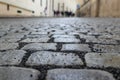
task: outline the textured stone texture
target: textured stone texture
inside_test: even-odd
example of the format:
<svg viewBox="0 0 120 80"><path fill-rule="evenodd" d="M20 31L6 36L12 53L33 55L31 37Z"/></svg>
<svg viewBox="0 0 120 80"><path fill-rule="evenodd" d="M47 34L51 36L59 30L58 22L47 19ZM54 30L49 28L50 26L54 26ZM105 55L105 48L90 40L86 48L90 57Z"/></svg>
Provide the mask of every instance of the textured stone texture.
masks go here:
<svg viewBox="0 0 120 80"><path fill-rule="evenodd" d="M4 35L6 33L4 31L0 31L0 37Z"/></svg>
<svg viewBox="0 0 120 80"><path fill-rule="evenodd" d="M85 55L85 59L87 64L87 66L92 67L113 67L120 68L120 63L119 65L120 61L120 54L114 53L89 53Z"/></svg>
<svg viewBox="0 0 120 80"><path fill-rule="evenodd" d="M36 35L43 34L44 35L45 33L45 35L49 33L47 32L32 32L31 34L35 35L38 34Z"/></svg>
<svg viewBox="0 0 120 80"><path fill-rule="evenodd" d="M56 43L33 43L25 45L22 49L25 50L56 50Z"/></svg>
<svg viewBox="0 0 120 80"><path fill-rule="evenodd" d="M0 19L0 61L1 65L0 66L5 67L16 66L25 68L25 67L39 70L43 73L42 74L39 78L34 80L45 80L47 71L51 69L61 68L73 70L71 69L77 69L75 72L80 70L81 69L91 68L96 71L94 74L90 74L92 72L89 72L85 71L85 77L82 76L82 79L77 73L70 73L69 71L65 71L64 75L62 76L66 75L68 76L64 79L72 80L76 79L78 80L80 79L85 80L83 79L91 80L101 79L105 80L101 77L105 77L106 78L104 79L111 80L102 75L97 73L97 77L95 77L97 70L101 70L109 72L114 76L116 80L120 80L120 68L119 64L120 42L120 19L106 18L99 18L101 19L95 18L46 18L20 18L22 19L14 18L10 19L6 18L2 19ZM93 58L89 58L88 62L85 59L85 55L88 53L95 53L98 55L92 55ZM64 80L61 76L58 80ZM17 76L15 75L20 71L16 71L16 74L13 74L13 75ZM74 76L76 77L78 75L77 79L73 77ZM80 73L83 75L84 71ZM102 53L101 56L98 54ZM19 73L22 75L23 72ZM10 79L13 80L18 80L16 79ZM26 51L21 51L21 50L25 50ZM6 73L5 77L8 74ZM72 77L69 78L69 76L72 76ZM4 79L0 79L1 80L6 80ZM110 53L114 53L114 55L112 54ZM21 78L21 80L25 80L23 79ZM97 65L93 64L96 63ZM90 79L89 76L87 75L90 75ZM53 79L54 80L57 78Z"/></svg>
<svg viewBox="0 0 120 80"><path fill-rule="evenodd" d="M0 65L19 65L19 64L21 61L26 52L22 50L9 50L11 51L0 52Z"/></svg>
<svg viewBox="0 0 120 80"><path fill-rule="evenodd" d="M22 42L28 43L33 42L46 42L51 38L28 38L21 41Z"/></svg>
<svg viewBox="0 0 120 80"><path fill-rule="evenodd" d="M40 75L40 72L36 70L27 68L11 67L0 67L0 80L37 80L39 75Z"/></svg>
<svg viewBox="0 0 120 80"><path fill-rule="evenodd" d="M25 36L23 34L15 33L10 33L12 34L8 34L5 36L1 38L7 38L5 39L12 38L23 38Z"/></svg>
<svg viewBox="0 0 120 80"><path fill-rule="evenodd" d="M9 43L5 42L7 43L0 43L0 50L4 50L15 49L19 46L18 43Z"/></svg>
<svg viewBox="0 0 120 80"><path fill-rule="evenodd" d="M75 38L55 38L55 40L53 41L57 42L61 42L65 43L72 42L80 42L80 40Z"/></svg>
<svg viewBox="0 0 120 80"><path fill-rule="evenodd" d="M54 35L51 37L56 38L75 38L75 36L71 35Z"/></svg>
<svg viewBox="0 0 120 80"><path fill-rule="evenodd" d="M95 52L96 51L101 52L105 52L108 53L106 52L111 53L116 53L120 52L120 45L107 45L95 44L93 48Z"/></svg>
<svg viewBox="0 0 120 80"><path fill-rule="evenodd" d="M72 53L68 53L56 52L40 51L40 52L33 53L30 57L26 63L28 65L55 65L62 66L77 65L83 65L83 63L80 58L76 55Z"/></svg>
<svg viewBox="0 0 120 80"><path fill-rule="evenodd" d="M115 80L111 74L107 72L98 70L90 70L82 69L84 70L80 69L82 70L76 69L52 69L54 70L49 70L47 74L47 80Z"/></svg>
<svg viewBox="0 0 120 80"><path fill-rule="evenodd" d="M63 44L62 51L91 51L89 47L89 45L85 44Z"/></svg>

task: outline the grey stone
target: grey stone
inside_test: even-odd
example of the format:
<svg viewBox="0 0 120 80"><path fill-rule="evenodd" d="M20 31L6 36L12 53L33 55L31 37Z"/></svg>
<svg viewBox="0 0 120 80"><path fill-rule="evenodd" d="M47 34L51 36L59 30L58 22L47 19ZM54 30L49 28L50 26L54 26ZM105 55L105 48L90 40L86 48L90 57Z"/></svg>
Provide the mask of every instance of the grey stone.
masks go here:
<svg viewBox="0 0 120 80"><path fill-rule="evenodd" d="M47 32L33 32L30 34L36 35L37 33L37 35L41 34L45 35L43 34L47 35L49 33Z"/></svg>
<svg viewBox="0 0 120 80"><path fill-rule="evenodd" d="M100 36L102 34L100 33L95 32L93 33L88 33L88 35L93 36Z"/></svg>
<svg viewBox="0 0 120 80"><path fill-rule="evenodd" d="M13 38L19 38L20 39L24 37L24 35L19 33L12 33L8 34L5 36L1 38L8 38L6 39Z"/></svg>
<svg viewBox="0 0 120 80"><path fill-rule="evenodd" d="M106 52L111 53L116 53L120 52L120 45L104 45L98 44L94 44L93 49L95 52L104 52L108 53Z"/></svg>
<svg viewBox="0 0 120 80"><path fill-rule="evenodd" d="M41 51L39 52L33 53L29 58L27 62L25 63L28 65L55 65L62 66L77 65L83 65L83 63L79 57L79 56L76 55L72 53L68 53L56 52L45 51Z"/></svg>
<svg viewBox="0 0 120 80"><path fill-rule="evenodd" d="M69 35L79 35L79 32L68 32Z"/></svg>
<svg viewBox="0 0 120 80"><path fill-rule="evenodd" d="M15 49L19 46L18 43L0 43L0 50L4 50Z"/></svg>
<svg viewBox="0 0 120 80"><path fill-rule="evenodd" d="M80 40L75 38L56 38L55 37L54 42L61 42L68 43L72 42L77 43L75 42L80 42Z"/></svg>
<svg viewBox="0 0 120 80"><path fill-rule="evenodd" d="M120 35L114 35L113 34L112 39L116 40L120 40Z"/></svg>
<svg viewBox="0 0 120 80"><path fill-rule="evenodd" d="M63 35L66 33L63 31L59 31L55 32L50 32L51 36L52 34L56 35L54 34Z"/></svg>
<svg viewBox="0 0 120 80"><path fill-rule="evenodd" d="M92 67L113 67L120 68L120 63L119 65L120 61L120 54L114 53L89 53L85 55L85 59L87 64L87 66Z"/></svg>
<svg viewBox="0 0 120 80"><path fill-rule="evenodd" d="M99 43L100 43L98 39L96 38L94 37L96 36L90 36L81 34L79 35L81 39L85 39L86 41L86 42Z"/></svg>
<svg viewBox="0 0 120 80"><path fill-rule="evenodd" d="M112 39L100 39L102 38L98 39L99 40L95 42L97 43L108 44L118 44L116 40Z"/></svg>
<svg viewBox="0 0 120 80"><path fill-rule="evenodd" d="M22 59L26 52L22 50L9 50L11 51L0 52L0 65L19 65L19 64L22 60Z"/></svg>
<svg viewBox="0 0 120 80"><path fill-rule="evenodd" d="M55 43L33 43L25 45L22 49L25 50L56 50L56 48L57 44Z"/></svg>
<svg viewBox="0 0 120 80"><path fill-rule="evenodd" d="M5 39L1 39L0 37L0 43L6 42Z"/></svg>
<svg viewBox="0 0 120 80"><path fill-rule="evenodd" d="M6 32L0 31L0 37L6 34Z"/></svg>
<svg viewBox="0 0 120 80"><path fill-rule="evenodd" d="M10 42L8 43L17 43L15 42L22 40L18 38L13 38L5 39L7 38L2 38L1 37L0 42L6 43Z"/></svg>
<svg viewBox="0 0 120 80"><path fill-rule="evenodd" d="M22 42L27 42L25 43L36 42L46 42L51 38L28 38L21 41Z"/></svg>
<svg viewBox="0 0 120 80"><path fill-rule="evenodd" d="M56 38L75 38L75 36L71 35L54 35L51 37Z"/></svg>
<svg viewBox="0 0 120 80"><path fill-rule="evenodd" d="M41 34L43 35L26 35L26 38L49 38L48 35L47 35Z"/></svg>
<svg viewBox="0 0 120 80"><path fill-rule="evenodd" d="M88 52L89 51L90 52L91 51L88 44L63 44L62 49L62 51L83 51Z"/></svg>
<svg viewBox="0 0 120 80"><path fill-rule="evenodd" d="M27 68L13 67L0 67L0 80L37 80L39 75L40 75L40 72L36 70Z"/></svg>
<svg viewBox="0 0 120 80"><path fill-rule="evenodd" d="M54 70L50 70L48 71L46 80L115 80L113 77L113 75L107 72L98 70L94 70L80 69L52 69Z"/></svg>
<svg viewBox="0 0 120 80"><path fill-rule="evenodd" d="M89 32L88 31L87 29L80 29L79 32L84 34L85 32L85 34Z"/></svg>

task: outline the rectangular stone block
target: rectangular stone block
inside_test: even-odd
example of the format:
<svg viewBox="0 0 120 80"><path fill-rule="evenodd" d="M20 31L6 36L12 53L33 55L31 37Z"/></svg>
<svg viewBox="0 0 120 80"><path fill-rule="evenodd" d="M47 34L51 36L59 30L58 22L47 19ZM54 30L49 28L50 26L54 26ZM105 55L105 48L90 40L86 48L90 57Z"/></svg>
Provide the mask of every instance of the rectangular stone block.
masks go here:
<svg viewBox="0 0 120 80"><path fill-rule="evenodd" d="M32 65L30 66L37 65L35 66L44 65L52 65L63 66L78 65L83 65L83 63L79 57L79 56L76 55L72 53L68 53L56 52L45 51L41 51L39 52L33 53L29 58L27 62L25 63L28 65Z"/></svg>
<svg viewBox="0 0 120 80"><path fill-rule="evenodd" d="M25 68L13 67L0 67L0 80L37 80L39 75L40 75L40 72L34 69Z"/></svg>
<svg viewBox="0 0 120 80"><path fill-rule="evenodd" d="M120 68L120 54L114 53L89 53L85 55L85 59L87 64L87 66L92 67L111 67Z"/></svg>
<svg viewBox="0 0 120 80"><path fill-rule="evenodd" d="M9 50L11 51L0 52L0 65L19 65L22 60L22 59L26 52L22 50Z"/></svg>
<svg viewBox="0 0 120 80"><path fill-rule="evenodd" d="M24 36L24 34L16 33L9 33L11 34L6 34L8 35L1 37L4 38L23 38Z"/></svg>
<svg viewBox="0 0 120 80"><path fill-rule="evenodd" d="M52 34L56 35L54 34L62 35L67 34L63 31L58 31L54 32L50 32L50 35L54 35Z"/></svg>
<svg viewBox="0 0 120 80"><path fill-rule="evenodd" d="M100 52L113 53L119 53L120 51L120 45L106 45L98 44L94 44L93 49L95 52Z"/></svg>
<svg viewBox="0 0 120 80"><path fill-rule="evenodd" d="M51 38L46 38L42 37L44 38L27 38L21 41L22 42L28 43L33 42L46 42Z"/></svg>
<svg viewBox="0 0 120 80"><path fill-rule="evenodd" d="M26 45L21 49L26 50L56 50L57 48L56 49L57 44L55 43L31 43Z"/></svg>
<svg viewBox="0 0 120 80"><path fill-rule="evenodd" d="M30 34L34 35L38 34L36 35L42 35L40 34L44 35L47 35L49 33L44 31L45 32L38 31L40 32L33 32Z"/></svg>
<svg viewBox="0 0 120 80"><path fill-rule="evenodd" d="M15 49L19 46L18 43L9 43L5 42L7 43L0 43L0 50L6 50Z"/></svg>
<svg viewBox="0 0 120 80"><path fill-rule="evenodd" d="M54 35L51 37L56 38L75 38L75 36L71 35Z"/></svg>
<svg viewBox="0 0 120 80"><path fill-rule="evenodd" d="M62 51L77 51L90 52L91 51L88 44L63 44L62 49Z"/></svg>
<svg viewBox="0 0 120 80"><path fill-rule="evenodd" d="M52 69L54 70L50 70L48 71L46 80L115 80L113 77L113 75L107 72L99 70L94 70L80 69Z"/></svg>
<svg viewBox="0 0 120 80"><path fill-rule="evenodd" d="M44 34L40 34L42 35L26 35L26 38L49 38L49 36Z"/></svg>
<svg viewBox="0 0 120 80"><path fill-rule="evenodd" d="M72 38L56 38L55 37L54 42L58 42L67 43L76 43L80 42L80 39Z"/></svg>

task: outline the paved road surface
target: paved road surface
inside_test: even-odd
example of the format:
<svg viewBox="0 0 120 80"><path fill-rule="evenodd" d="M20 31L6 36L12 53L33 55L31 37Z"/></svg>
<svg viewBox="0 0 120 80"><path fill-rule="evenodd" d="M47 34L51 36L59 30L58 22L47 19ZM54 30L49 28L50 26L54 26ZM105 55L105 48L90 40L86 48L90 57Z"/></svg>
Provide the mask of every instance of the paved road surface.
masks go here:
<svg viewBox="0 0 120 80"><path fill-rule="evenodd" d="M16 18L10 19L2 18L4 19L0 19L0 80L120 80L120 19L106 18L51 18Z"/></svg>

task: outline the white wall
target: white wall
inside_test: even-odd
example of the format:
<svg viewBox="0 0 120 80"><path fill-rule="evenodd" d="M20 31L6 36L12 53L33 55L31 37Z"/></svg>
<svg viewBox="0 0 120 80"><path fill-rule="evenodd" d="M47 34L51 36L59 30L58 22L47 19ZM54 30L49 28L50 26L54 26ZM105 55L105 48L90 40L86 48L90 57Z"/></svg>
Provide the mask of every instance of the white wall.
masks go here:
<svg viewBox="0 0 120 80"><path fill-rule="evenodd" d="M70 11L71 11L75 12L76 8L76 0L47 0L42 0L42 7L41 4L41 0L35 0L35 2L34 2L31 0L0 0L0 3L3 3L7 5L8 4L14 7L22 10L22 9L30 12L34 11L35 13L32 15L37 16L45 16L44 10L45 10L46 5L46 1L48 1L47 7L47 11L45 12L47 12L47 16L53 16L53 10L57 10L58 10L58 2L60 4L59 9L60 7L60 11L64 11L62 10L67 11L65 10ZM54 1L54 9L53 8L53 1ZM63 2L64 4L64 10L63 8ZM26 14L25 14L23 15L28 15Z"/></svg>

